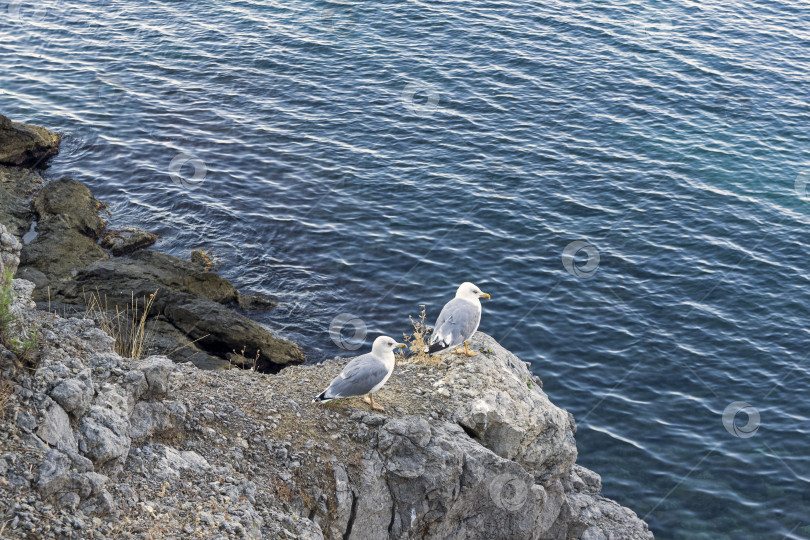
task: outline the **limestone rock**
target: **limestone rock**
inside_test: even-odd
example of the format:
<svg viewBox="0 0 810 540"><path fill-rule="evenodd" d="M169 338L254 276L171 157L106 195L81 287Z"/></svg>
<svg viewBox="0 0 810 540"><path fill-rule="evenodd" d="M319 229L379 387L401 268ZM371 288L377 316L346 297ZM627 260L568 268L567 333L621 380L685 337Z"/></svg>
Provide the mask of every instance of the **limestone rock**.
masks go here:
<svg viewBox="0 0 810 540"><path fill-rule="evenodd" d="M88 368L79 373L77 377L64 380L51 391L51 397L66 411L73 414L75 418L80 418L86 411L90 405L94 393L91 372Z"/></svg>
<svg viewBox="0 0 810 540"><path fill-rule="evenodd" d="M114 411L94 405L88 414L83 417L79 425L80 437L79 447L82 453L93 461L97 470L116 472L128 454L131 443L129 435L130 426L126 418L119 415Z"/></svg>
<svg viewBox="0 0 810 540"><path fill-rule="evenodd" d="M160 432L176 428L184 422L187 411L183 404L179 402L149 402L143 401L137 403L130 418L130 438L134 440L149 437Z"/></svg>
<svg viewBox="0 0 810 540"><path fill-rule="evenodd" d="M152 356L134 363L134 368L144 373L148 387L146 397L157 398L163 398L170 389L170 376L178 370L176 364L166 357L158 356Z"/></svg>
<svg viewBox="0 0 810 540"><path fill-rule="evenodd" d="M43 419L37 430L37 436L44 441L53 446L61 450L70 450L74 452L78 449L77 443L71 429L69 417L66 412L54 401L46 398L46 402L42 411Z"/></svg>
<svg viewBox="0 0 810 540"><path fill-rule="evenodd" d="M71 460L63 453L54 449L47 452L45 459L40 465L39 470L39 477L37 481L37 488L44 498L48 497L64 489L70 482L70 474Z"/></svg>
<svg viewBox="0 0 810 540"><path fill-rule="evenodd" d="M0 271L9 270L12 274L16 273L20 260L20 254L22 245L13 234L9 232L5 225L0 222Z"/></svg>

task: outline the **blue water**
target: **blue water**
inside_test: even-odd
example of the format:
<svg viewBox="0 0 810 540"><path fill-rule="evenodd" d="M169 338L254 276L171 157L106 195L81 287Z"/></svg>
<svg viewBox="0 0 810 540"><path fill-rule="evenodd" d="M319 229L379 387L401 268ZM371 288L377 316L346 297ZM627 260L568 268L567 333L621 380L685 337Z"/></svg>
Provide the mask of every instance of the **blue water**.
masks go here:
<svg viewBox="0 0 810 540"><path fill-rule="evenodd" d="M368 329L364 347L380 332L398 336L424 303L432 320L460 282L471 279L494 298L485 305L481 328L532 365L553 401L577 417L580 462L602 474L605 494L635 509L660 539L810 538L809 370L810 200L800 197L810 177L810 5L799 2L640 2L608 1L497 2L157 1L47 1L0 3L0 111L16 119L52 127L65 135L62 151L45 174L52 178L68 175L85 182L111 207L113 225L138 225L162 235L157 248L185 257L192 248L207 248L220 260L219 271L243 288L275 295L281 305L259 320L303 345L311 359L347 353L330 339L329 322L344 312L361 319ZM565 263L562 252L575 240L588 244ZM721 421L727 406L735 423Z"/></svg>

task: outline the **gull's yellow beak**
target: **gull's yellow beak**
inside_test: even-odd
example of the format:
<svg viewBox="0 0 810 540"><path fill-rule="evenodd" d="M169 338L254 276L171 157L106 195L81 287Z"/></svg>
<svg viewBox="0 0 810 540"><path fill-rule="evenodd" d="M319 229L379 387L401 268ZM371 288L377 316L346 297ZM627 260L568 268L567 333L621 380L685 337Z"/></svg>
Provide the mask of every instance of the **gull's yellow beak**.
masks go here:
<svg viewBox="0 0 810 540"><path fill-rule="evenodd" d="M407 344L403 343L397 343L395 347L396 348L406 348L408 347Z"/></svg>
<svg viewBox="0 0 810 540"><path fill-rule="evenodd" d="M480 296L480 298L486 299L490 299L491 298L489 294L485 293L482 293Z"/></svg>

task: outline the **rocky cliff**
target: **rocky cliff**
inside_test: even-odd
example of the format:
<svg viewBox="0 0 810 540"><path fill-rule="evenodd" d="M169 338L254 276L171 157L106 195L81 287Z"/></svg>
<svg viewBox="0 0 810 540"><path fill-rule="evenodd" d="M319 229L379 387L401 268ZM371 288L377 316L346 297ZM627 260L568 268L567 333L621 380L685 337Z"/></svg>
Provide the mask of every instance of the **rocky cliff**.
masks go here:
<svg viewBox="0 0 810 540"><path fill-rule="evenodd" d="M0 521L6 522L4 538L207 537L296 538L422 538L647 539L653 536L633 512L601 496L599 475L576 465L575 424L570 414L552 404L526 365L487 335L476 333L472 345L483 353L471 359L446 353L430 364L402 361L378 398L386 413L371 412L358 398L325 405L310 403L347 360L336 360L315 366L292 366L273 376L244 370L206 371L159 356L138 360L122 358L112 351L112 339L94 326L93 321L37 312L31 299L33 283L16 280L14 310L26 325L41 325L43 338L37 372L16 368L12 351L0 350L3 380L11 382L0 420Z"/></svg>

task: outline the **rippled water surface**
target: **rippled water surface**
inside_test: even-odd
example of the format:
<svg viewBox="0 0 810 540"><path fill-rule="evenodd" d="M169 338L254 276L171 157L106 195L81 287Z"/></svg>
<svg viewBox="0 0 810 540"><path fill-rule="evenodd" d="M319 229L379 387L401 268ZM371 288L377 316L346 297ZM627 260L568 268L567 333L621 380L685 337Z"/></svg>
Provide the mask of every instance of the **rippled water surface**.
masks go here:
<svg viewBox="0 0 810 540"><path fill-rule="evenodd" d="M532 365L553 401L577 417L580 462L602 474L605 494L633 508L661 539L810 538L809 377L810 235L810 90L810 7L804 2L629 2L621 1L479 2L175 1L46 1L0 3L0 112L19 120L49 126L64 134L64 147L45 174L78 178L111 206L114 225L138 225L162 235L158 248L185 257L192 248L207 248L220 260L220 271L242 288L273 294L281 304L261 321L303 345L312 359L346 353L329 339L329 324L339 313L353 314L369 327L365 347L380 332L398 336L424 303L432 320L460 282L470 279L492 294L480 327ZM575 240L582 247L565 268L562 253Z"/></svg>

